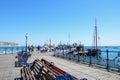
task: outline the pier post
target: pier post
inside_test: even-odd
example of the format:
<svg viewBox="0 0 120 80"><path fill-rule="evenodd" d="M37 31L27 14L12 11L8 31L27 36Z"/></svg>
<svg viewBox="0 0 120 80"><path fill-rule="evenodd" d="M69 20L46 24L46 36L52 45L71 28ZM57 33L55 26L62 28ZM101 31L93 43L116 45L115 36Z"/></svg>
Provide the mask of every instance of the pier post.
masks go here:
<svg viewBox="0 0 120 80"><path fill-rule="evenodd" d="M108 72L109 70L109 61L108 52L109 52L107 48L106 52L107 54L107 60L106 58L107 63L106 68Z"/></svg>
<svg viewBox="0 0 120 80"><path fill-rule="evenodd" d="M90 56L90 60L89 65L90 67L92 63L92 52L90 48L88 51L88 52Z"/></svg>

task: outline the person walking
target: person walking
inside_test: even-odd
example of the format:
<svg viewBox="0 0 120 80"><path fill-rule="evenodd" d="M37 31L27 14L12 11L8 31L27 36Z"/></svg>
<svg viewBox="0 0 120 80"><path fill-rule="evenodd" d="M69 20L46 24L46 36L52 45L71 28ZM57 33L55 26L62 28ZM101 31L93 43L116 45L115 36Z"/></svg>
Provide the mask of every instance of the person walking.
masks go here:
<svg viewBox="0 0 120 80"><path fill-rule="evenodd" d="M31 52L34 52L34 47L35 46L31 45Z"/></svg>
<svg viewBox="0 0 120 80"><path fill-rule="evenodd" d="M31 52L31 47L32 46L28 45L28 51Z"/></svg>
<svg viewBox="0 0 120 80"><path fill-rule="evenodd" d="M38 45L37 48L38 52L40 52L40 45Z"/></svg>

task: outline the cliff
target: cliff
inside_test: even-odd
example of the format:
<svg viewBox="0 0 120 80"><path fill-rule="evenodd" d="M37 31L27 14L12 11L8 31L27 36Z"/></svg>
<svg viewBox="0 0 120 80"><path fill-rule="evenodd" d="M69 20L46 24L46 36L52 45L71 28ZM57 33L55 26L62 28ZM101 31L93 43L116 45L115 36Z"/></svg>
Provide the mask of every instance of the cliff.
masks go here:
<svg viewBox="0 0 120 80"><path fill-rule="evenodd" d="M18 44L19 43L9 42L0 41L0 46L17 46Z"/></svg>

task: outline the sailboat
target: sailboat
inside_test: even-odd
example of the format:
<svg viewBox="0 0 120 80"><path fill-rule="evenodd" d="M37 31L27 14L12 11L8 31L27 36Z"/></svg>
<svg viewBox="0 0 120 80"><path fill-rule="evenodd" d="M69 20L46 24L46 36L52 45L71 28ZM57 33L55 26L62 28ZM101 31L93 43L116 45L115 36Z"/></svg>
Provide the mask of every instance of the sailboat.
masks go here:
<svg viewBox="0 0 120 80"><path fill-rule="evenodd" d="M92 56L95 56L101 54L101 51L98 47L98 40L99 38L97 32L97 21L95 17L95 24L94 33L93 40L94 38L93 46L91 50L92 52Z"/></svg>

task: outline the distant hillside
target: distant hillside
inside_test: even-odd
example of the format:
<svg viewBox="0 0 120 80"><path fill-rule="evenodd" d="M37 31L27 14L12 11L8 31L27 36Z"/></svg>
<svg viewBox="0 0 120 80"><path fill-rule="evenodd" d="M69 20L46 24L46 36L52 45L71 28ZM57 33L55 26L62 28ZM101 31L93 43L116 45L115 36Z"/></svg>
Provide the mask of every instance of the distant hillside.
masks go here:
<svg viewBox="0 0 120 80"><path fill-rule="evenodd" d="M18 44L19 43L9 42L0 41L0 46L17 46Z"/></svg>

